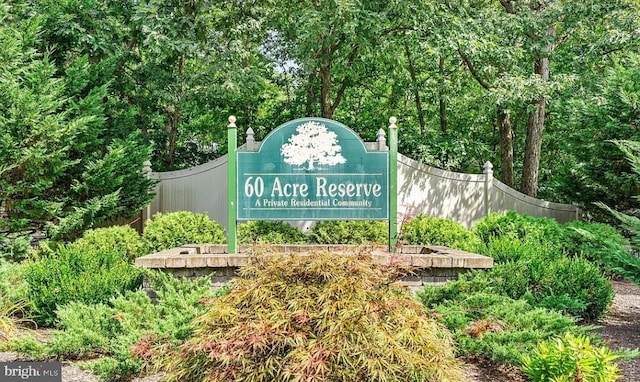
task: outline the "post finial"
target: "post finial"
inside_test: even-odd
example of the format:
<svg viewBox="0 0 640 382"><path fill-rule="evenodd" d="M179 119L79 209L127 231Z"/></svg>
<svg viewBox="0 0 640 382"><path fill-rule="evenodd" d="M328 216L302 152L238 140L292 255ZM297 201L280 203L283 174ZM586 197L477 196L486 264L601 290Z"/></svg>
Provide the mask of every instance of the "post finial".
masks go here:
<svg viewBox="0 0 640 382"><path fill-rule="evenodd" d="M152 165L150 161L148 160L147 160L143 162L143 167L142 171L145 176L149 177L152 171Z"/></svg>
<svg viewBox="0 0 640 382"><path fill-rule="evenodd" d="M255 142L255 135L254 130L250 127L249 127L246 132L246 141L249 142Z"/></svg>
<svg viewBox="0 0 640 382"><path fill-rule="evenodd" d="M483 167L484 169L484 173L492 173L493 171L493 165L490 161L486 161Z"/></svg>
<svg viewBox="0 0 640 382"><path fill-rule="evenodd" d="M232 115L228 117L228 119L229 123L228 128L236 128L236 123L235 125L236 119L236 117Z"/></svg>
<svg viewBox="0 0 640 382"><path fill-rule="evenodd" d="M393 116L389 118L389 122L390 124L389 128L397 128L396 124L397 122L397 118L394 116Z"/></svg>

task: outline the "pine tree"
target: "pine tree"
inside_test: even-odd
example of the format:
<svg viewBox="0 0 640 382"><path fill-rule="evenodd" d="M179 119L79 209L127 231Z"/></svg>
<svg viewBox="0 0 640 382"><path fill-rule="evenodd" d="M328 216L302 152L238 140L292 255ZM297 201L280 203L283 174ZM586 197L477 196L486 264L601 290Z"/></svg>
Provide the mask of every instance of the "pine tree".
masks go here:
<svg viewBox="0 0 640 382"><path fill-rule="evenodd" d="M74 82L82 81L88 74L81 58L76 66L61 76L46 54L37 51L40 33L40 20L36 18L23 18L12 15L10 6L6 5L0 7L0 92L2 99L0 106L0 233L11 238L42 232L56 239L73 238L84 230L107 220L130 216L151 200L153 183L142 174L143 163L150 157L151 148L136 133L119 139L110 138L106 131L103 104L108 88L104 86L91 89L87 94L68 94Z"/></svg>

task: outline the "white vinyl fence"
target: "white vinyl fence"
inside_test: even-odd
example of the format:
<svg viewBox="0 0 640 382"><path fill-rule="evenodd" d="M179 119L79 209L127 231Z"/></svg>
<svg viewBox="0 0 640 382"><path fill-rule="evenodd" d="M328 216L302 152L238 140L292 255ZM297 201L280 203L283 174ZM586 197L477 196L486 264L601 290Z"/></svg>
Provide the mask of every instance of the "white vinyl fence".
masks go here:
<svg viewBox="0 0 640 382"><path fill-rule="evenodd" d="M511 210L538 217L549 217L561 222L580 220L581 210L575 206L550 202L530 197L510 188L494 178L491 163L486 163L483 174L466 174L446 171L421 164L399 153L398 164L398 223L420 213L430 216L448 218L470 227L477 221L491 212L503 212ZM144 220L158 212L167 212L184 210L207 214L211 218L227 228L227 155L210 162L184 170L165 172L151 172L151 178L159 180L156 197L143 214ZM310 227L313 222L298 222L297 226L303 229Z"/></svg>

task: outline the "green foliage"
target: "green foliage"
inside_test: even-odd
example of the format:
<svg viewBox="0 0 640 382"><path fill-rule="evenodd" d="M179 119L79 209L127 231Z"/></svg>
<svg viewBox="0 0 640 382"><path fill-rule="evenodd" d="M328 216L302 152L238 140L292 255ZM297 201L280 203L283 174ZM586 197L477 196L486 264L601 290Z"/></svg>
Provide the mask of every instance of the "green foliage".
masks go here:
<svg viewBox="0 0 640 382"><path fill-rule="evenodd" d="M225 239L224 230L217 222L213 221L204 213L198 214L186 211L180 211L168 213L157 213L152 219L147 222L142 237L148 247L149 252L157 252L187 244L202 244L206 243L215 244L225 243Z"/></svg>
<svg viewBox="0 0 640 382"><path fill-rule="evenodd" d="M613 289L610 283L596 266L583 259L571 259L564 257L556 259L550 259L542 257L535 257L529 259L499 264L489 271L473 273L461 276L457 281L449 283L441 288L436 292L431 292L435 301L443 298L450 299L458 298L465 293L485 291L507 296L514 299L524 299L533 306L546 308L566 313L578 319L594 320L605 315L613 299Z"/></svg>
<svg viewBox="0 0 640 382"><path fill-rule="evenodd" d="M603 260L606 265L606 269L640 286L640 258L638 255L630 253L627 247L625 247L615 244L608 244L606 250L606 255Z"/></svg>
<svg viewBox="0 0 640 382"><path fill-rule="evenodd" d="M630 253L623 245L614 242L607 243L606 261L611 270L640 285L640 258L637 253L640 248L640 219L635 216L622 213L614 210L603 203L595 203L601 208L606 210L622 223L622 227L632 234L631 240L632 248L634 253ZM623 152L633 168L636 174L640 174L640 143L632 141L615 141L616 144Z"/></svg>
<svg viewBox="0 0 640 382"><path fill-rule="evenodd" d="M576 221L572 221L562 225L566 232L563 243L563 249L569 254L575 255L582 254L589 257L590 253L595 249L600 249L608 243L623 245L629 245L629 240L622 235L615 227L607 224L594 222ZM596 258L591 260L597 260Z"/></svg>
<svg viewBox="0 0 640 382"><path fill-rule="evenodd" d="M0 8L0 48L4 53L0 58L0 94L4 95L0 108L0 197L0 232L24 236L46 229L50 236L63 240L75 238L84 230L110 219L125 218L137 212L153 198L151 191L154 182L142 174L143 162L150 158L151 147L140 134L130 131L117 134L105 126L105 101L109 87L103 84L74 91L71 82L84 82L90 70L87 60L71 55L70 68L57 68L45 51L56 50L44 44L42 19L39 15L41 6L28 10L3 4ZM43 44L46 48L39 51Z"/></svg>
<svg viewBox="0 0 640 382"><path fill-rule="evenodd" d="M525 260L533 258L557 259L562 256L561 252L554 246L547 243L540 243L518 238L511 235L502 235L504 236L490 237L488 242L485 246L481 248L480 253L493 258L496 264Z"/></svg>
<svg viewBox="0 0 640 382"><path fill-rule="evenodd" d="M0 295L9 299L12 303L24 302L28 287L24 279L23 275L26 263L2 263L0 266Z"/></svg>
<svg viewBox="0 0 640 382"><path fill-rule="evenodd" d="M598 265L603 269L608 269L609 262L608 261L610 246L629 247L629 241L616 229L609 225L601 223L590 223L579 221L564 224L565 233L562 245L563 249L568 255L581 256Z"/></svg>
<svg viewBox="0 0 640 382"><path fill-rule="evenodd" d="M146 246L139 234L135 230L128 226L113 226L113 227L93 229L84 232L82 237L71 244L82 247L89 251L93 250L99 252L104 251L108 251L116 253L126 259L131 261L138 257L148 254Z"/></svg>
<svg viewBox="0 0 640 382"><path fill-rule="evenodd" d="M28 286L23 277L24 263L2 263L0 266L0 339L5 339L10 338L15 329L22 324L28 324L32 323L25 313L30 310L29 302L26 298L27 294Z"/></svg>
<svg viewBox="0 0 640 382"><path fill-rule="evenodd" d="M410 244L439 245L474 252L478 250L481 244L480 240L472 233L460 224L448 219L426 216L421 214L410 220L402 225L401 234L400 238Z"/></svg>
<svg viewBox="0 0 640 382"><path fill-rule="evenodd" d="M131 347L145 336L161 337L171 341L184 340L192 335L193 328L192 319L206 311L207 307L201 304L202 299L214 298L225 291L212 292L209 278L202 278L192 281L185 279L178 279L161 272L148 272L147 277L158 298L154 304L144 291L129 292L116 296L103 303L96 304L79 302L71 302L61 307L57 312L59 330L53 331L52 336L44 345L45 353L41 348L30 345L30 339L25 339L12 343L11 348L15 351L40 358L53 357L60 359L90 359L100 355L99 359L87 361L86 366L106 381L126 381L139 374L143 366L142 360L132 356Z"/></svg>
<svg viewBox="0 0 640 382"><path fill-rule="evenodd" d="M251 244L255 243L272 244L301 244L307 242L307 236L297 228L286 223L282 222L258 221L251 221L246 223L239 225L237 230L238 242L242 244Z"/></svg>
<svg viewBox="0 0 640 382"><path fill-rule="evenodd" d="M533 305L560 311L581 319L594 320L605 315L613 299L613 289L610 283L596 266L583 259L577 259L561 258L553 260L539 257L496 266L493 270L484 274L489 285L495 285L495 290L514 299L523 298Z"/></svg>
<svg viewBox="0 0 640 382"><path fill-rule="evenodd" d="M570 254L581 256L596 264L603 270L607 272L630 280L640 285L640 258L631 252L631 247L628 240L612 227L603 224L593 223L574 222L567 224L567 231L565 243L565 250Z"/></svg>
<svg viewBox="0 0 640 382"><path fill-rule="evenodd" d="M491 214L483 219L474 227L474 232L485 239L486 245L480 252L495 259L497 264L509 261L540 259L558 260L565 255L577 258L583 258L599 266L601 270L631 277L638 262L636 257L628 252L629 242L614 227L601 223L591 223L579 221L570 222L560 225L546 218L535 218L510 212L505 215Z"/></svg>
<svg viewBox="0 0 640 382"><path fill-rule="evenodd" d="M25 280L28 285L27 298L33 317L39 325L50 326L56 322L55 312L60 306L70 302L96 303L105 302L115 295L124 291L137 289L141 285L142 271L129 263L122 253L110 249L91 250L83 246L70 244L66 246L62 245L58 247L56 253L28 263L23 270Z"/></svg>
<svg viewBox="0 0 640 382"><path fill-rule="evenodd" d="M614 362L618 357L606 347L597 347L592 345L589 338L581 335L576 336L568 332L563 338L541 343L532 353L528 353L523 356L523 365L522 369L533 382L560 381L588 381L611 382L618 380L621 376L619 368Z"/></svg>
<svg viewBox="0 0 640 382"><path fill-rule="evenodd" d="M0 294L0 342L6 341L12 338L15 334L20 324L26 320L20 318L20 316L23 312L25 303L12 301L9 297L3 294Z"/></svg>
<svg viewBox="0 0 640 382"><path fill-rule="evenodd" d="M491 213L479 221L475 224L472 231L487 244L493 238L505 236L521 240L547 244L553 246L559 246L563 238L563 229L556 221L548 218L536 218L531 216L518 214L516 211L509 211L505 214L501 214Z"/></svg>
<svg viewBox="0 0 640 382"><path fill-rule="evenodd" d="M241 277L229 294L213 301L205 314L196 319L197 328L193 337L181 345L155 344L150 358L157 367L167 370L167 381L193 381L266 380L289 381L305 380L326 381L374 381L391 380L414 381L458 381L461 377L458 363L454 358L450 336L446 329L429 317L415 300L390 285L394 277L392 270L374 263L369 255L347 256L324 253L307 256L287 255L263 258L256 264L241 269Z"/></svg>
<svg viewBox="0 0 640 382"><path fill-rule="evenodd" d="M27 236L8 237L0 236L0 261L19 262L26 259L31 249L31 237Z"/></svg>
<svg viewBox="0 0 640 382"><path fill-rule="evenodd" d="M150 202L154 195L152 191L155 182L143 174L143 165L149 158L151 154L151 147L144 143L144 139L139 133L132 133L122 138L114 138L103 151L86 156L82 171L70 187L70 197L79 204L69 211L54 224L48 223L47 228L52 238L57 239L65 239L78 237L84 229L96 226L106 221L129 217L137 213Z"/></svg>
<svg viewBox="0 0 640 382"><path fill-rule="evenodd" d="M532 306L524 300L516 300L490 292L465 290L461 293L442 293L439 287L427 286L424 291L418 293L418 298L453 332L460 355L477 356L497 362L519 365L522 354L528 354L535 349L539 342L560 336L567 332L580 332L580 328L576 326L573 320L559 313ZM453 288L460 288L459 284Z"/></svg>
<svg viewBox="0 0 640 382"><path fill-rule="evenodd" d="M575 88L569 89L570 94L561 96L557 110L564 116L553 123L554 137L548 141L557 143L552 145L548 161L550 169L547 173L549 177L548 188L544 196L552 200L579 202L585 210L595 216L597 220L610 219L602 210L594 206L594 202L602 202L619 211L630 213L638 208L638 202L635 197L638 193L640 181L634 165L623 150L617 150L612 141L640 141L640 132L637 128L640 117L640 108L638 104L638 95L640 91L640 83L637 79L640 74L640 55L637 50L631 49L609 57L605 66L596 71L585 70L580 74L581 80ZM637 19L637 2L631 13Z"/></svg>
<svg viewBox="0 0 640 382"><path fill-rule="evenodd" d="M3 350L7 350L15 352L22 354L26 356L30 359L47 359L49 355L49 351L47 347L43 344L33 337L21 336L21 337L13 339L9 341L3 345Z"/></svg>
<svg viewBox="0 0 640 382"><path fill-rule="evenodd" d="M388 243L388 223L383 221L322 221L314 225L308 239L313 243L322 244L383 244Z"/></svg>

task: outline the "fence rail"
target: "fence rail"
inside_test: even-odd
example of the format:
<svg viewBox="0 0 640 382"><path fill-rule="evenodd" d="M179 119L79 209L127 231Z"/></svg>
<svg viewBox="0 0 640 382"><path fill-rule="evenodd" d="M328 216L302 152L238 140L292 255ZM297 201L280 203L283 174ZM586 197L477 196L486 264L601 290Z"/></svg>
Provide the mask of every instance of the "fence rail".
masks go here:
<svg viewBox="0 0 640 382"><path fill-rule="evenodd" d="M403 155L398 156L398 206L399 222L419 213L423 213L427 215L452 219L468 227L491 212L505 212L511 210L538 217L552 218L561 223L581 219L581 210L576 206L545 201L523 194L507 186L494 178L490 163L485 164L484 174L468 174L446 171L422 164ZM158 212L167 212L183 210L206 214L226 228L227 222L227 155L210 162L184 170L165 172L151 172L151 178L159 180L156 197L145 212L145 218L152 216ZM310 227L314 222L297 222L296 225L304 230Z"/></svg>

